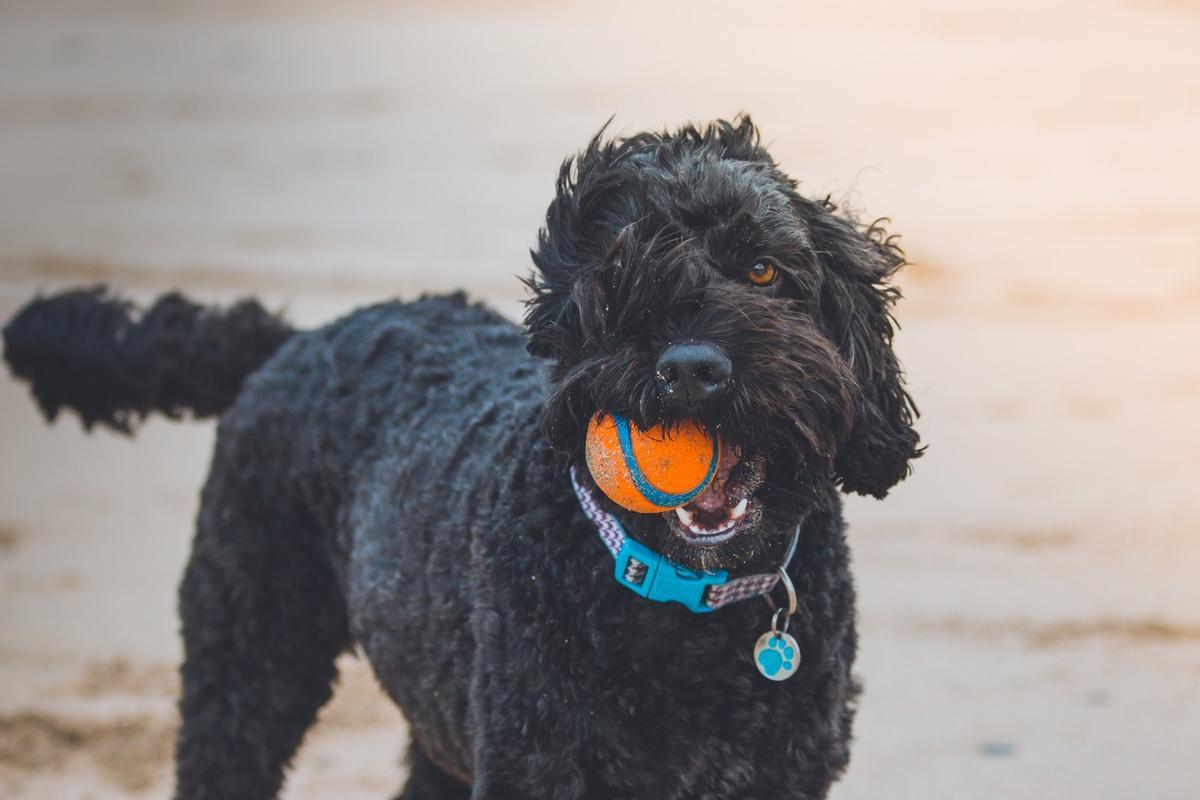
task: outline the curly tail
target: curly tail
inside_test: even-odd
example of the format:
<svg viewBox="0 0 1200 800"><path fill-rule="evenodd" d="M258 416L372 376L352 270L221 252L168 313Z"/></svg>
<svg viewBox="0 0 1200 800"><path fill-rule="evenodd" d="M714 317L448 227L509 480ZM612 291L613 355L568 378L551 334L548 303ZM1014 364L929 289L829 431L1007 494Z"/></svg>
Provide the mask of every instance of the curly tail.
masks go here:
<svg viewBox="0 0 1200 800"><path fill-rule="evenodd" d="M225 310L202 307L173 292L161 297L145 313L101 286L35 298L16 314L3 330L4 355L14 375L30 382L33 395L48 421L53 421L62 407L75 409L88 431L96 423L130 434L134 424L155 410L175 419L187 411L197 418L216 416L231 406L245 378L263 364L295 331L280 317L269 313L255 300L243 300Z"/></svg>

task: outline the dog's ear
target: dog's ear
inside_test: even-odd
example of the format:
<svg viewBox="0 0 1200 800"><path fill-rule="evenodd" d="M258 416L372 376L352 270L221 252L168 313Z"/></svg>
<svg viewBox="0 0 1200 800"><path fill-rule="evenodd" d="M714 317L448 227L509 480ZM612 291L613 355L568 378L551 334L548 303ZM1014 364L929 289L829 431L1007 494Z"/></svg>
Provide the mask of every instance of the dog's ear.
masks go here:
<svg viewBox="0 0 1200 800"><path fill-rule="evenodd" d="M535 270L524 281L532 293L526 303L525 322L528 337L527 350L538 357L561 358L578 337L579 315L574 289L581 270L594 267L611 242L614 231L625 224L624 220L634 215L633 200L613 190L622 185L620 165L635 149L636 140L602 141L607 122L581 152L563 161L557 178L555 196L547 210L545 226L539 231L537 246L530 251Z"/></svg>
<svg viewBox="0 0 1200 800"><path fill-rule="evenodd" d="M532 250L537 271L523 280L533 293L527 301L524 319L527 336L526 346L529 353L541 358L557 358L560 353L560 345L568 334L578 326L578 312L571 298L573 270L554 264L548 270L539 263L539 253L544 251L546 245L539 236L539 250Z"/></svg>
<svg viewBox="0 0 1200 800"><path fill-rule="evenodd" d="M573 288L577 271L581 265L563 256L557 242L553 241L546 229L539 232L538 247L531 251L536 270L523 281L532 293L525 305L524 321L527 335L526 347L529 353L541 358L560 358L579 327L579 311L573 296Z"/></svg>
<svg viewBox="0 0 1200 800"><path fill-rule="evenodd" d="M900 294L890 281L894 273L905 263L904 255L879 223L864 227L836 213L833 203L799 200L800 212L807 222L823 276L818 312L824 328L853 371L858 389L852 429L838 451L835 461L836 478L844 490L881 498L910 472L910 461L920 455L919 436L912 426L917 410L905 388L902 370L892 348L894 321L889 310Z"/></svg>

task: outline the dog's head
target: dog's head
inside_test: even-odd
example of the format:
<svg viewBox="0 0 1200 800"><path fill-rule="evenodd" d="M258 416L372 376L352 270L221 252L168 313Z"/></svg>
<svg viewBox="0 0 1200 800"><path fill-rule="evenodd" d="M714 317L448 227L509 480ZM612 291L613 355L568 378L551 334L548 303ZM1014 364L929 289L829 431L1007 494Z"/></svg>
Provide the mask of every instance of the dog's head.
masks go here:
<svg viewBox="0 0 1200 800"><path fill-rule="evenodd" d="M863 227L837 213L831 202L805 199L764 149L749 117L734 121L603 141L601 131L578 156L564 162L536 249L526 317L530 353L552 359L554 387L542 418L545 435L585 474L583 443L588 420L598 411L622 414L642 428L690 419L719 434L724 447L720 471L710 488L679 512L641 516L611 507L635 536L680 563L699 568L735 568L778 557L795 527L833 481L848 491L881 497L906 474L918 450L912 407L892 347L891 305L898 295L888 282L904 257L879 226Z"/></svg>

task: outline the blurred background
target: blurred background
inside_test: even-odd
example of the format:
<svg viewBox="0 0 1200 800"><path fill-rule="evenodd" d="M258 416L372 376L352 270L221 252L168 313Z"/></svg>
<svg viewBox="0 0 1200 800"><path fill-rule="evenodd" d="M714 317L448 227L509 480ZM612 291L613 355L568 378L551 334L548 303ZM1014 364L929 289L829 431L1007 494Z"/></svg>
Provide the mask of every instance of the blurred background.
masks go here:
<svg viewBox="0 0 1200 800"><path fill-rule="evenodd" d="M141 300L175 287L216 302L252 293L311 326L370 301L462 287L517 319L528 256L560 163L612 116L614 133L752 113L776 157L811 196L830 194L866 217L890 216L908 251L898 343L930 451L887 500L847 502L860 598L862 697L853 762L833 798L1194 798L1200 796L1200 422L1200 157L1200 6L1189 0L801 3L475 2L0 0L0 316L41 290L107 281ZM0 795L14 798L168 796L178 645L174 599L214 426L148 421L135 442L103 432L85 437L73 417L47 429L21 384L0 377ZM286 797L382 798L401 786L404 726L361 662L345 658L343 686L300 752Z"/></svg>

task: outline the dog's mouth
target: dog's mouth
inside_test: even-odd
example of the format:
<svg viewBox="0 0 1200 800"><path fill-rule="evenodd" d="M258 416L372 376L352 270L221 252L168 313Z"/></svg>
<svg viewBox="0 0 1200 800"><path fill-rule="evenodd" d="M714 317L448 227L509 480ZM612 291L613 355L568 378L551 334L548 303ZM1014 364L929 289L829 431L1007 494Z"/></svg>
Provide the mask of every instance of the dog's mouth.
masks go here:
<svg viewBox="0 0 1200 800"><path fill-rule="evenodd" d="M746 455L740 449L722 443L719 469L710 484L689 503L664 514L673 533L691 545L701 547L715 547L729 541L762 518L762 503L752 495L764 483L764 459L758 455Z"/></svg>

